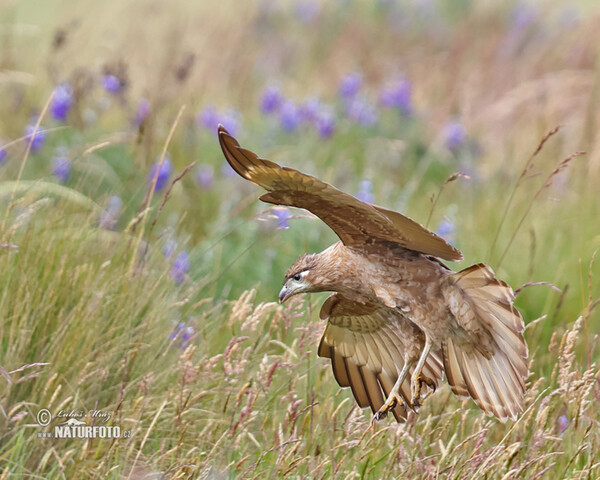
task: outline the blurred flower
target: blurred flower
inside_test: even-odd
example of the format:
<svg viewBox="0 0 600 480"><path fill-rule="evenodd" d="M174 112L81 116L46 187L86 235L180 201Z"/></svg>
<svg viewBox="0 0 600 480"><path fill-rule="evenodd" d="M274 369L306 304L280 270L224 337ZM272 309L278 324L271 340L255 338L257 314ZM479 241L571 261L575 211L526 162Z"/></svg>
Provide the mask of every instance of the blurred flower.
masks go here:
<svg viewBox="0 0 600 480"><path fill-rule="evenodd" d="M319 11L319 5L317 2L310 0L297 0L295 7L296 18L303 23L311 23L318 17Z"/></svg>
<svg viewBox="0 0 600 480"><path fill-rule="evenodd" d="M141 125L144 121L149 113L150 105L149 101L145 98L140 98L138 102L136 114L134 122L137 126Z"/></svg>
<svg viewBox="0 0 600 480"><path fill-rule="evenodd" d="M237 134L240 124L240 113L233 109L229 109L219 116L219 121L231 135L235 136Z"/></svg>
<svg viewBox="0 0 600 480"><path fill-rule="evenodd" d="M449 121L445 126L442 132L443 137L445 146L452 152L458 151L464 144L467 138L467 133L466 129L460 122L454 121Z"/></svg>
<svg viewBox="0 0 600 480"><path fill-rule="evenodd" d="M362 76L358 73L351 73L342 78L339 85L339 92L342 97L347 100L351 99L355 97L359 91L362 85Z"/></svg>
<svg viewBox="0 0 600 480"><path fill-rule="evenodd" d="M165 245L162 252L164 256L168 258L171 257L176 250L178 245L176 241L172 239L170 239Z"/></svg>
<svg viewBox="0 0 600 480"><path fill-rule="evenodd" d="M569 423L568 419L566 415L562 415L560 416L559 416L557 421L560 433L564 433L567 428Z"/></svg>
<svg viewBox="0 0 600 480"><path fill-rule="evenodd" d="M52 158L52 168L53 174L60 182L64 183L69 179L71 171L71 162L65 152L61 152Z"/></svg>
<svg viewBox="0 0 600 480"><path fill-rule="evenodd" d="M187 252L183 251L178 256L172 266L170 273L172 278L178 285L183 283L186 280L187 274L190 268L189 255Z"/></svg>
<svg viewBox="0 0 600 480"><path fill-rule="evenodd" d="M356 196L361 201L368 203L373 203L375 199L373 193L373 186L371 181L367 180L364 180L360 182L359 190Z"/></svg>
<svg viewBox="0 0 600 480"><path fill-rule="evenodd" d="M123 85L119 78L113 75L108 74L103 76L102 82L105 90L110 93L118 93L122 89Z"/></svg>
<svg viewBox="0 0 600 480"><path fill-rule="evenodd" d="M169 337L171 341L179 340L179 347L183 349L187 348L191 339L195 332L195 328L191 325L192 316L188 319L189 325L185 322L179 322L172 332Z"/></svg>
<svg viewBox="0 0 600 480"><path fill-rule="evenodd" d="M265 89L262 95L260 103L260 107L262 112L268 114L273 113L278 111L283 103L284 99L280 92L279 88L274 86L270 86Z"/></svg>
<svg viewBox="0 0 600 480"><path fill-rule="evenodd" d="M199 166L197 170L196 177L198 183L202 188L207 190L212 188L214 181L214 169L212 165L204 164Z"/></svg>
<svg viewBox="0 0 600 480"><path fill-rule="evenodd" d="M0 141L0 166L6 164L7 158L8 153L6 149L2 144Z"/></svg>
<svg viewBox="0 0 600 480"><path fill-rule="evenodd" d="M36 132L36 125L37 119L32 119L31 123L27 125L24 130L24 135L29 143L31 141L31 152L34 153L41 149L44 143L46 137L46 133L40 125Z"/></svg>
<svg viewBox="0 0 600 480"><path fill-rule="evenodd" d="M111 196L108 200L107 204L105 208L100 215L98 223L101 228L108 230L115 230L116 225L119 219L120 212L122 205L122 201L120 197L116 196Z"/></svg>
<svg viewBox="0 0 600 480"><path fill-rule="evenodd" d="M73 104L73 88L67 83L65 83L56 87L53 99L50 108L51 115L55 120L66 121L67 115Z"/></svg>
<svg viewBox="0 0 600 480"><path fill-rule="evenodd" d="M334 134L336 125L335 118L332 111L328 109L321 109L317 114L317 116L314 122L317 129L321 138L329 138Z"/></svg>
<svg viewBox="0 0 600 480"><path fill-rule="evenodd" d="M297 108L292 102L288 101L289 102L285 102L281 108L280 117L280 123L282 127L287 133L291 133L297 129L301 122L301 118L299 112Z"/></svg>
<svg viewBox="0 0 600 480"><path fill-rule="evenodd" d="M165 186L169 179L173 169L173 165L168 157L166 155L158 173L155 190L159 191ZM152 182L156 174L160 164L160 160L153 164L153 165L148 176L148 183Z"/></svg>
<svg viewBox="0 0 600 480"><path fill-rule="evenodd" d="M278 224L278 229L285 229L289 228L289 224L288 220L291 218L291 214L288 208L284 207L272 207L271 210L277 220Z"/></svg>
<svg viewBox="0 0 600 480"><path fill-rule="evenodd" d="M311 97L303 102L298 108L298 114L301 120L301 121L312 122L316 120L320 110L322 108L320 100L316 97Z"/></svg>
<svg viewBox="0 0 600 480"><path fill-rule="evenodd" d="M357 97L348 102L347 107L347 116L354 122L363 126L372 126L376 124L378 119L377 113L374 107L363 98Z"/></svg>
<svg viewBox="0 0 600 480"><path fill-rule="evenodd" d="M444 218L438 225L436 229L436 234L443 238L447 241L452 243L455 239L455 234L456 228L454 224L450 222L447 218Z"/></svg>
<svg viewBox="0 0 600 480"><path fill-rule="evenodd" d="M185 328L186 324L185 322L180 322L175 328L173 332L170 334L169 338L172 340L174 340L184 328Z"/></svg>
<svg viewBox="0 0 600 480"><path fill-rule="evenodd" d="M235 109L230 109L221 114L217 110L214 106L208 105L201 111L200 111L196 118L196 123L209 130L216 132L218 125L221 124L225 127L230 134L236 135L240 124L240 115Z"/></svg>
<svg viewBox="0 0 600 480"><path fill-rule="evenodd" d="M404 78L400 78L393 83L383 89L380 96L380 101L384 106L397 109L404 115L410 115L412 112L411 94L412 88L411 82Z"/></svg>
<svg viewBox="0 0 600 480"><path fill-rule="evenodd" d="M211 105L204 108L196 117L197 123L203 126L208 129L215 130L219 123L219 119L217 111L215 107Z"/></svg>

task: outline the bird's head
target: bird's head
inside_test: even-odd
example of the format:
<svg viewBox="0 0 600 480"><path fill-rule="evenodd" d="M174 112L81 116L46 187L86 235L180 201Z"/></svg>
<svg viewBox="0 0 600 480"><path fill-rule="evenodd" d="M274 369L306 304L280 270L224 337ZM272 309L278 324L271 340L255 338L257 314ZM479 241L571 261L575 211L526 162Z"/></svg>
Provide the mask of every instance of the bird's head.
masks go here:
<svg viewBox="0 0 600 480"><path fill-rule="evenodd" d="M313 292L322 290L316 281L317 279L316 270L318 266L318 255L314 254L310 255L304 255L291 266L286 273L284 284L279 294L279 299L280 303L284 303L291 296L301 293Z"/></svg>

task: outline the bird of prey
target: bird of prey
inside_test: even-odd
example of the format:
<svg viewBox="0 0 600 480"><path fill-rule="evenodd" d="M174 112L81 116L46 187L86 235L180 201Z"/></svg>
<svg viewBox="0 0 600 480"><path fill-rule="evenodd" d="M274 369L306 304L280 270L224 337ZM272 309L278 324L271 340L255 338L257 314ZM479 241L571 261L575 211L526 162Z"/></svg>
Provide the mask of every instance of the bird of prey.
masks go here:
<svg viewBox="0 0 600 480"><path fill-rule="evenodd" d="M324 221L341 240L320 253L301 256L288 270L279 297L280 303L299 293L333 291L321 308L320 316L327 324L318 349L319 356L330 358L334 375L340 386L350 388L360 408L370 406L377 420L392 412L399 423L404 420L409 409L417 411L423 397L435 390L444 373L453 392L460 397L470 396L481 409L503 422L515 418L523 410L528 353L522 317L513 304L514 292L508 284L497 279L489 265L477 264L458 272L451 271L441 260L455 261L462 259L462 254L444 240L404 215L360 200L314 177L264 159L244 148L220 125L218 131L220 145L227 161L240 176L264 188L268 192L259 198L269 203L306 209Z"/></svg>

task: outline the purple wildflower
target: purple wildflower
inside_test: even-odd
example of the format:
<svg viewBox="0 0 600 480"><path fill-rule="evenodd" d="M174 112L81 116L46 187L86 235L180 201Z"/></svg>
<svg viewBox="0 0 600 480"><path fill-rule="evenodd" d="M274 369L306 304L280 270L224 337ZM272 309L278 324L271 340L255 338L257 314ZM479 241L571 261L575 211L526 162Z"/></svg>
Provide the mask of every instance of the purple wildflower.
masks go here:
<svg viewBox="0 0 600 480"><path fill-rule="evenodd" d="M321 138L330 138L335 131L336 124L334 114L328 109L323 109L318 112L317 116L314 122L317 129Z"/></svg>
<svg viewBox="0 0 600 480"><path fill-rule="evenodd" d="M108 200L107 204L105 208L100 215L98 223L101 228L108 230L115 230L116 225L118 222L121 208L123 203L120 197L116 196L111 196Z"/></svg>
<svg viewBox="0 0 600 480"><path fill-rule="evenodd" d="M239 129L240 123L240 115L237 111L233 109L229 109L219 116L219 121L231 135L236 135ZM216 125L215 128L216 131Z"/></svg>
<svg viewBox="0 0 600 480"><path fill-rule="evenodd" d="M203 164L198 167L196 175L196 179L201 188L208 190L211 189L214 183L214 169L212 165L207 164Z"/></svg>
<svg viewBox="0 0 600 480"><path fill-rule="evenodd" d="M455 152L459 150L464 144L466 140L467 136L467 132L465 127L460 123L456 121L451 121L445 125L442 133L444 138L444 142L446 146L451 152Z"/></svg>
<svg viewBox="0 0 600 480"><path fill-rule="evenodd" d="M179 348L186 349L195 332L195 328L191 325L193 317L188 318L189 324L185 322L179 322L172 332L169 336L171 341L179 340Z"/></svg>
<svg viewBox="0 0 600 480"><path fill-rule="evenodd" d="M216 130L219 123L219 119L217 111L215 107L211 105L204 108L196 117L197 123L208 129L212 130Z"/></svg>
<svg viewBox="0 0 600 480"><path fill-rule="evenodd" d="M411 97L412 87L411 82L404 78L401 78L383 89L380 96L380 100L383 105L390 108L394 108L400 111L404 115L409 115L413 112Z"/></svg>
<svg viewBox="0 0 600 480"><path fill-rule="evenodd" d="M67 83L65 83L56 87L54 96L50 108L51 116L55 119L63 122L66 121L67 116L73 104L73 88Z"/></svg>
<svg viewBox="0 0 600 480"><path fill-rule="evenodd" d="M148 114L150 109L150 105L149 101L145 98L140 98L138 102L136 114L134 121L135 125L139 126L143 123L146 118Z"/></svg>
<svg viewBox="0 0 600 480"><path fill-rule="evenodd" d="M351 73L342 78L339 85L339 92L342 97L347 100L353 99L359 91L362 85L362 76L358 73Z"/></svg>
<svg viewBox="0 0 600 480"><path fill-rule="evenodd" d="M371 181L367 180L362 180L360 184L359 190L356 196L361 201L368 203L373 203L375 199L373 192L373 186Z"/></svg>
<svg viewBox="0 0 600 480"><path fill-rule="evenodd" d="M207 106L197 115L196 120L197 124L202 126L207 129L216 132L218 125L222 124L232 135L236 135L240 124L240 115L235 109L230 109L221 114L217 110L214 106Z"/></svg>
<svg viewBox="0 0 600 480"><path fill-rule="evenodd" d="M181 331L185 328L186 324L185 322L180 322L175 328L171 334L170 334L169 338L172 340L176 339Z"/></svg>
<svg viewBox="0 0 600 480"><path fill-rule="evenodd" d="M166 156L161 166L159 161L155 162L152 167L148 176L148 182L151 183L156 175L158 170L158 177L157 177L155 190L158 191L162 190L168 181L173 170L173 166L169 158ZM160 171L158 168L160 164Z"/></svg>
<svg viewBox="0 0 600 480"><path fill-rule="evenodd" d="M105 90L110 93L118 93L122 89L123 85L119 78L111 74L103 75L102 83Z"/></svg>
<svg viewBox="0 0 600 480"><path fill-rule="evenodd" d="M178 256L172 266L170 272L171 276L175 282L179 285L183 283L186 280L187 274L190 268L189 255L187 252L183 251Z"/></svg>
<svg viewBox="0 0 600 480"><path fill-rule="evenodd" d="M53 174L60 182L64 183L69 179L71 171L71 162L65 153L61 153L56 156L52 158L53 168Z"/></svg>
<svg viewBox="0 0 600 480"><path fill-rule="evenodd" d="M289 228L289 224L288 220L291 218L291 214L288 208L282 207L272 207L272 212L277 220L278 224L278 229L285 229Z"/></svg>
<svg viewBox="0 0 600 480"><path fill-rule="evenodd" d="M372 126L376 124L378 119L377 113L374 107L363 98L357 97L348 102L347 107L347 116L354 122L363 126Z"/></svg>
<svg viewBox="0 0 600 480"><path fill-rule="evenodd" d="M280 122L283 129L288 133L295 131L299 126L301 122L301 118L298 111L297 107L293 103L288 101L282 106L280 114Z"/></svg>
<svg viewBox="0 0 600 480"><path fill-rule="evenodd" d="M559 416L557 421L560 433L564 433L567 428L569 423L568 419L566 415L562 415L560 416Z"/></svg>
<svg viewBox="0 0 600 480"><path fill-rule="evenodd" d="M195 332L193 327L189 325L187 326L186 326L183 332L182 339L183 340L182 345L182 349L184 344L187 346L187 344Z"/></svg>
<svg viewBox="0 0 600 480"><path fill-rule="evenodd" d="M284 99L280 92L279 87L270 86L265 89L262 95L260 103L260 107L262 112L266 114L270 114L279 111L283 103Z"/></svg>
<svg viewBox="0 0 600 480"><path fill-rule="evenodd" d="M1 146L1 142L0 145L0 166L6 164L8 152L4 146Z"/></svg>
<svg viewBox="0 0 600 480"><path fill-rule="evenodd" d="M316 121L318 115L321 109L322 109L320 100L316 97L312 97L303 102L298 108L298 114L301 120L301 121L312 122Z"/></svg>
<svg viewBox="0 0 600 480"><path fill-rule="evenodd" d="M437 235L443 238L449 242L453 242L455 238L456 226L445 217L438 225L436 229Z"/></svg>
<svg viewBox="0 0 600 480"><path fill-rule="evenodd" d="M32 118L32 122L25 127L24 131L24 135L29 143L31 141L31 152L34 153L41 149L45 141L46 133L40 125L36 132L36 120Z"/></svg>

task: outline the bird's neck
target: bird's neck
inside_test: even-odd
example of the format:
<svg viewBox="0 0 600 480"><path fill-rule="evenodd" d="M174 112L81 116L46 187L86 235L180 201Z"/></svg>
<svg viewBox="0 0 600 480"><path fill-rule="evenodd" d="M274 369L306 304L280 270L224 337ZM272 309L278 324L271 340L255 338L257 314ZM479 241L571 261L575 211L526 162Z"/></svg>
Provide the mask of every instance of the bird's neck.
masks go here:
<svg viewBox="0 0 600 480"><path fill-rule="evenodd" d="M360 281L361 275L359 270L361 269L362 258L339 241L317 255L318 262L318 266L313 273L315 276L312 280L313 285L317 286L317 291L331 291L338 292L350 298L360 295L363 286Z"/></svg>

